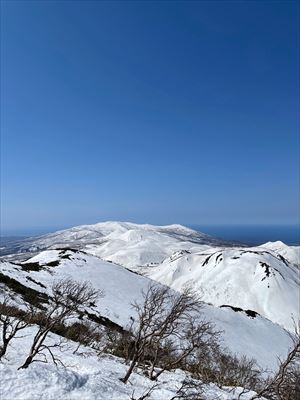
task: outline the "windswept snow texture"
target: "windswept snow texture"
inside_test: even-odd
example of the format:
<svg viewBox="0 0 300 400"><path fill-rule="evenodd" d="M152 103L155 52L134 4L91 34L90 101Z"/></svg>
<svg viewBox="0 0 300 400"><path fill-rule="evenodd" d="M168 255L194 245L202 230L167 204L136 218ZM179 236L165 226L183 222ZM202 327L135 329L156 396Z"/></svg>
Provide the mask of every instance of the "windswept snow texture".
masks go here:
<svg viewBox="0 0 300 400"><path fill-rule="evenodd" d="M81 348L78 352L82 355L72 354L78 345L69 341L63 353L55 349L51 350L64 362L66 368L60 365L56 366L52 363L33 363L26 369L16 370L24 360L29 350L32 338L35 332L35 327L31 327L24 330L25 336L15 341L15 345L9 347L6 359L0 363L0 398L4 400L91 400L129 400L134 395L136 399L144 394L155 384L139 371L133 373L128 384L124 384L118 379L124 376L128 367L120 359L110 356L103 356L99 358L91 348ZM168 400L174 397L186 375L183 371L179 370L175 372L166 372L159 378L159 385L149 397L153 400ZM204 386L204 395L207 400L231 400L238 397L242 390L241 387L230 392L230 388L220 390L214 383ZM58 341L58 337L50 333L46 343L51 345ZM251 399L255 392L251 392L241 395L241 400Z"/></svg>
<svg viewBox="0 0 300 400"><path fill-rule="evenodd" d="M130 304L134 301L142 302L142 290L146 290L151 282L149 278L139 275L113 263L106 262L94 256L75 250L47 250L23 263L15 264L7 262L3 262L0 267L2 274L11 277L25 285L41 292L49 292L52 282L62 278L69 277L78 281L90 281L94 287L104 291L104 297L99 300L96 305L91 307L88 311L105 317L123 327L127 327L131 317L135 316ZM219 308L204 304L203 313L204 318L213 322L218 330L223 332L222 336L224 340L223 345L228 348L231 352L251 358L256 358L257 362L264 368L274 369L276 365L277 355L284 356L291 343L291 339L285 330L278 325L260 316L253 317L242 311L237 312L229 307Z"/></svg>

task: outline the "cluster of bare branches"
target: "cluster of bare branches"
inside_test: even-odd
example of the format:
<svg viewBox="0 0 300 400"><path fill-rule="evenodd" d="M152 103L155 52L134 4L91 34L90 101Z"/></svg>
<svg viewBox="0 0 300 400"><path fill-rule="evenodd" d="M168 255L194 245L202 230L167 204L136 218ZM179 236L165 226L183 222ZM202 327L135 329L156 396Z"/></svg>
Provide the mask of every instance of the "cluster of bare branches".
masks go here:
<svg viewBox="0 0 300 400"><path fill-rule="evenodd" d="M260 369L255 360L230 354L227 350L220 345L220 332L216 332L212 324L200 318L202 305L190 289L186 289L182 294L178 295L166 288L152 284L143 295L143 302L132 304L136 314L136 318L132 320L127 333L123 335L115 348L118 354L125 358L125 362L129 364L127 372L121 380L126 384L135 368L139 367L150 379L155 381L164 371L180 368L189 372L192 377L183 382L174 399L200 399L204 384L213 382L220 387L244 388L236 395L239 399L244 394L251 391L256 391L257 395L253 399L264 397L271 400L299 400L298 395L300 391L300 377L299 372L300 364L299 355L300 351L299 328L294 337L294 345L285 360L281 360L277 374L267 380L263 378L265 372Z"/></svg>
<svg viewBox="0 0 300 400"><path fill-rule="evenodd" d="M293 344L288 353L285 359L279 359L279 364L277 372L272 376L267 379L261 390L258 391L256 395L251 398L251 400L258 399L263 397L272 400L299 400L300 396L300 321L295 327L295 332L291 337L293 341Z"/></svg>
<svg viewBox="0 0 300 400"><path fill-rule="evenodd" d="M239 387L244 387L244 393L251 390L255 390L261 387L262 377L262 372L254 360L244 356L238 357L232 354L222 347L216 340L213 346L208 346L200 351L195 358L189 365L188 368L195 378L200 380L205 383L214 382L217 386L221 388L225 386L234 388Z"/></svg>
<svg viewBox="0 0 300 400"><path fill-rule="evenodd" d="M103 294L97 290L95 290L89 282L77 282L70 279L65 279L55 282L52 286L50 303L46 311L41 316L40 324L33 338L32 344L28 355L24 363L18 369L26 368L33 362L37 360L37 356L42 356L43 360L47 360L46 353L49 353L54 363L58 363L52 351L52 346L45 344L45 340L52 329L58 324L65 324L68 320L77 316L79 312L97 300ZM62 350L63 343L61 342L54 346Z"/></svg>
<svg viewBox="0 0 300 400"><path fill-rule="evenodd" d="M142 303L134 302L132 306L135 313L127 330L121 332L111 331L106 332L111 344L104 349L124 358L128 366L127 372L120 380L126 383L135 369L139 367L150 380L155 381L152 386L136 400L145 400L162 384L157 378L165 371L170 371L179 368L186 371L187 375L171 400L202 400L205 384L213 382L221 387L243 388L238 397L251 390L257 393L251 400L263 398L271 400L299 400L300 386L300 323L292 336L293 344L284 360L279 360L278 371L271 377L263 380L261 371L254 360L236 356L223 349L220 343L220 333L215 330L213 324L202 319L202 304L191 289L185 289L181 294L153 283L143 294ZM94 304L96 300L103 296L103 292L95 290L88 282L79 283L68 278L53 283L47 307L42 311L30 305L21 310L12 304L9 297L5 296L0 305L0 359L5 355L12 340L18 338L21 332L30 325L36 325L28 355L19 369L26 368L33 362L46 362L50 360L55 364L64 365L57 355L57 350L63 351L66 342L62 336L77 341L78 345L74 352L78 351L80 345L90 346L99 350L103 333L95 323L79 321L69 324L70 320L83 315L86 308ZM58 340L46 341L50 332L60 332L64 333ZM136 398L133 392L132 399Z"/></svg>
<svg viewBox="0 0 300 400"><path fill-rule="evenodd" d="M190 289L186 289L180 294L173 292L169 288L151 284L143 294L143 304L137 302L133 303L133 308L137 317L132 322L128 329L129 333L128 340L124 343L124 347L129 363L129 367L126 374L121 380L126 383L134 369L138 366L141 366L151 380L155 380L166 370L171 370L179 367L184 368L184 364L188 359L197 349L206 344L214 337L218 336L219 333L214 331L212 324L200 319L202 305L200 301Z"/></svg>
<svg viewBox="0 0 300 400"><path fill-rule="evenodd" d="M103 292L96 290L87 282L77 282L70 279L64 279L53 283L49 299L49 303L46 309L42 311L38 310L31 305L26 305L26 310L20 310L12 304L8 296L5 296L3 300L0 304L0 329L1 333L0 352L0 360L6 353L10 342L18 337L18 333L26 328L30 325L36 324L36 332L33 338L29 353L25 361L19 368L26 368L34 361L47 362L47 354L55 364L62 363L55 355L54 349L64 350L65 340L61 337L54 344L49 344L46 339L51 331L55 331L59 326L65 326L68 321L83 312L85 308L94 303L98 298L103 296ZM81 327L81 331L75 335L84 344L90 344L92 340L98 339L95 329L88 325L82 324L86 328ZM92 333L91 337L88 336Z"/></svg>
<svg viewBox="0 0 300 400"><path fill-rule="evenodd" d="M94 349L92 350L97 350L99 354L105 349L103 342L103 332L97 323L93 323L88 320L81 322L75 322L71 325L66 328L65 337L78 343L77 347L73 352L73 354L79 354L79 350L81 346L90 347ZM84 354L87 354L85 350Z"/></svg>
<svg viewBox="0 0 300 400"><path fill-rule="evenodd" d="M173 396L167 400L204 400L205 385L201 382L195 380L190 377L186 376L180 384ZM134 389L130 397L130 400L144 400L150 398L153 392L162 387L162 382L156 382L143 392L139 397L135 397L135 391ZM214 400L218 400L217 398Z"/></svg>
<svg viewBox="0 0 300 400"><path fill-rule="evenodd" d="M17 337L20 331L24 330L31 322L33 318L33 314L28 306L26 311L22 311L13 305L8 295L5 295L3 300L0 304L0 328L1 332L0 353L0 360L6 353L9 345L12 340Z"/></svg>
<svg viewBox="0 0 300 400"><path fill-rule="evenodd" d="M179 387L174 395L170 400L204 400L205 385L202 381L198 381L193 379L189 377L186 377L181 383Z"/></svg>

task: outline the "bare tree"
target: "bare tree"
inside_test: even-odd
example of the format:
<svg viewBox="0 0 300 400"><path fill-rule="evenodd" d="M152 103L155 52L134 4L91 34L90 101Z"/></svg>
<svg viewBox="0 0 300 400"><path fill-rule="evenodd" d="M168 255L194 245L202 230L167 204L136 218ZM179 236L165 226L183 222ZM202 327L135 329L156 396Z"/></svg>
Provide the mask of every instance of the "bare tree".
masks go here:
<svg viewBox="0 0 300 400"><path fill-rule="evenodd" d="M212 345L208 345L200 348L196 356L188 366L188 370L192 373L194 378L203 382L208 383L212 382L221 388L225 386L228 387L232 387L232 391L241 386L243 390L238 397L239 399L243 394L261 387L262 379L262 372L254 359L249 359L245 356L239 357L230 353L220 345L220 341L215 341Z"/></svg>
<svg viewBox="0 0 300 400"><path fill-rule="evenodd" d="M156 342L152 349L154 355L149 372L149 376L151 380L156 380L164 371L178 368L187 369L191 358L193 359L196 353L200 353L203 348L213 346L214 343L218 341L220 332L215 332L213 325L209 322L203 320L196 315L186 315L179 325L177 330L171 333L169 337L161 343ZM161 348L166 351L161 352L160 349Z"/></svg>
<svg viewBox="0 0 300 400"><path fill-rule="evenodd" d="M201 381L197 381L189 377L186 377L182 382L180 386L177 390L174 396L168 400L204 400L204 397L203 397L205 389L205 385Z"/></svg>
<svg viewBox="0 0 300 400"><path fill-rule="evenodd" d="M102 352L102 348L104 345L101 346L102 331L100 329L98 324L87 321L81 322L75 322L70 326L66 330L65 337L78 343L73 353L74 354L78 353L81 346L86 346L90 347L99 352ZM84 354L87 354L85 350Z"/></svg>
<svg viewBox="0 0 300 400"><path fill-rule="evenodd" d="M262 389L258 391L256 395L251 398L250 400L258 399L264 397L271 400L299 400L300 386L300 320L296 326L295 324L295 331L293 336L292 334L293 344L284 360L279 359L279 366L278 370L273 377L269 378Z"/></svg>
<svg viewBox="0 0 300 400"><path fill-rule="evenodd" d="M143 295L143 303L133 302L133 308L137 315L136 321L134 318L128 329L132 338L130 356L130 365L126 374L121 380L126 383L135 367L140 363L149 365L149 375L150 379L155 380L164 370L175 368L187 358L203 339L205 332L209 337L209 332L213 330L210 324L202 321L196 324L192 317L193 316L199 315L202 306L199 300L190 289L186 289L180 294L176 293L168 288L159 286L156 284L151 284ZM160 371L154 371L159 364L161 366Z"/></svg>
<svg viewBox="0 0 300 400"><path fill-rule="evenodd" d="M137 398L135 396L135 391L134 389L130 397L130 400L144 400L150 397L153 392L158 388L159 388L160 384L158 383L157 383L153 385L142 394L142 395Z"/></svg>
<svg viewBox="0 0 300 400"><path fill-rule="evenodd" d="M18 369L26 368L33 362L38 360L36 358L38 355L43 357L44 363L47 360L46 353L50 354L53 362L57 363L57 361L52 350L56 347L60 349L63 347L61 342L51 346L45 344L45 340L52 329L58 324L64 324L71 318L75 317L87 307L91 305L98 298L103 295L103 293L94 289L87 281L82 283L74 281L71 279L66 279L55 282L52 286L50 305L46 311L41 314L38 328L36 333L34 336L30 351L25 361Z"/></svg>
<svg viewBox="0 0 300 400"><path fill-rule="evenodd" d="M0 328L1 334L0 355L0 359L6 354L9 344L13 339L17 337L18 332L26 328L30 323L32 315L28 310L26 312L19 309L12 304L8 296L9 295L5 295L3 300L0 304Z"/></svg>

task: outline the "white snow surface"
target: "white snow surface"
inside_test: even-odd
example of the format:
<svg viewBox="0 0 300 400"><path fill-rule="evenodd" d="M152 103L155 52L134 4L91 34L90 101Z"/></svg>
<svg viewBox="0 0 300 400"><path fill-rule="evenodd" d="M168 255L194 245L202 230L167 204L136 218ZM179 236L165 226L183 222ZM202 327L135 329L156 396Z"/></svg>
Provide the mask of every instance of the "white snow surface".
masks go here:
<svg viewBox="0 0 300 400"><path fill-rule="evenodd" d="M0 263L1 272L6 275L17 280L27 286L39 291L49 292L52 283L56 280L69 277L78 281L90 281L94 287L104 291L104 297L99 300L95 307L90 308L90 312L97 313L126 328L134 313L131 307L132 301L142 302L142 290L146 290L150 282L149 278L139 275L120 266L102 260L97 257L78 251L64 250L48 250L28 260L23 265L28 266L31 261L37 263L43 268L38 271L24 271L21 265L5 262ZM253 318L249 317L244 311L236 312L229 308L219 308L209 305L204 305L202 317L213 322L218 330L223 331L223 345L234 353L256 359L263 368L274 369L276 365L277 356L284 356L291 343L290 336L283 328L260 316ZM46 263L55 261L59 261L57 266L47 266ZM46 288L39 286L43 284Z"/></svg>
<svg viewBox="0 0 300 400"><path fill-rule="evenodd" d="M29 327L24 331L25 337L16 339L14 344L9 347L6 357L0 364L0 400L109 400L130 400L134 390L136 399L153 386L153 382L148 379L139 371L134 372L130 378L129 383L124 384L118 379L124 376L128 367L119 358L111 356L103 356L99 358L91 348L80 348L79 354L72 354L77 345L70 340L62 353L54 348L53 353L62 360L66 368L60 365L56 366L49 360L49 364L37 362L32 364L26 369L16 370L24 361L29 350L32 338L35 332L36 327ZM160 386L151 393L150 400L167 400L173 397L186 375L182 370L162 374L159 380ZM204 398L208 400L235 400L242 389L238 388L233 391L229 388L220 389L214 384L205 385ZM51 333L46 340L46 344L53 344L58 341L58 336ZM255 392L250 392L241 396L241 400L248 400Z"/></svg>
<svg viewBox="0 0 300 400"><path fill-rule="evenodd" d="M300 267L300 246L289 246L284 243L280 241L275 241L277 242L268 242L260 246L260 247L265 248L271 250L276 253L281 255L291 263L296 265Z"/></svg>
<svg viewBox="0 0 300 400"><path fill-rule="evenodd" d="M180 225L157 226L146 224L137 224L126 222L117 222L109 221L91 225L84 225L23 241L20 251L24 250L37 251L41 249L51 249L68 246L82 249L89 253L143 274L179 290L187 283L196 287L204 300L218 306L225 304L253 310L289 329L293 329L292 317L297 318L299 314L299 270L294 266L299 265L299 247L290 247L281 242L268 243L248 250L257 251L261 254L247 253L240 257L238 253L244 249L236 247L231 249L216 239ZM224 253L223 261L215 267L213 256L205 268L201 268L205 256L219 251ZM269 265L270 276L265 276L264 270L268 267L263 267L261 263Z"/></svg>
<svg viewBox="0 0 300 400"><path fill-rule="evenodd" d="M300 317L300 283L299 268L293 264L289 263L282 255L262 247L250 248L212 248L199 252L176 252L156 268L149 270L148 276L179 291L189 283L196 289L203 301L211 303L216 306L229 305L242 308L252 310L290 330L294 329L293 319L297 321Z"/></svg>
<svg viewBox="0 0 300 400"><path fill-rule="evenodd" d="M186 227L179 225L156 226L147 224L137 224L126 222L113 222L109 221L91 225L84 225L52 233L38 237L29 238L18 242L17 248L19 253L26 252L34 252L53 248L66 247L78 248L85 250L106 260L109 260L132 269L143 266L156 265L161 262L175 251L185 249L198 248L202 248L208 245L219 245L227 243Z"/></svg>

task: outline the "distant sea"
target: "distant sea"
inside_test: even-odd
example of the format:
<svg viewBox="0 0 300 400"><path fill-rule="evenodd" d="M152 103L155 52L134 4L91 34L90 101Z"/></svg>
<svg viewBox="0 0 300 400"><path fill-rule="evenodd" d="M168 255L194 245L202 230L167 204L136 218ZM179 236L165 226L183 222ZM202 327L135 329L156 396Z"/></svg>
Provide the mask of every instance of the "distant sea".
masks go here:
<svg viewBox="0 0 300 400"><path fill-rule="evenodd" d="M257 245L265 243L269 241L275 241L279 240L288 245L300 245L300 227L297 225L190 225L191 228L203 233L209 234L209 235L228 240L238 241L246 244Z"/></svg>

